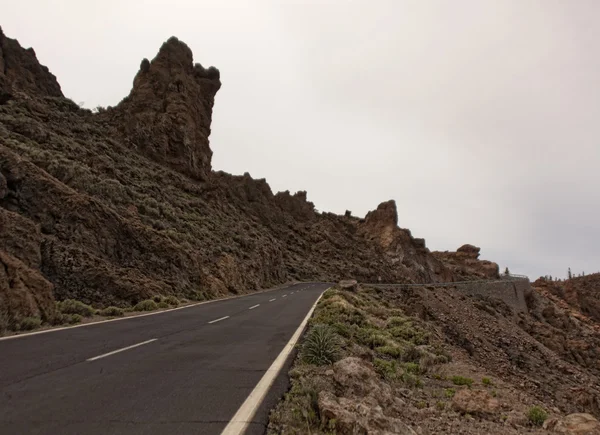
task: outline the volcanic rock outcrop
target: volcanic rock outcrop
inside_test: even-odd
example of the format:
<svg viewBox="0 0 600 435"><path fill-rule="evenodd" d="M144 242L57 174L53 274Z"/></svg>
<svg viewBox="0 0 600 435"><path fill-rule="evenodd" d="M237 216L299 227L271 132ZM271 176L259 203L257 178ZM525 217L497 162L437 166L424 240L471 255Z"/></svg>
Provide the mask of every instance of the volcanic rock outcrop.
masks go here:
<svg viewBox="0 0 600 435"><path fill-rule="evenodd" d="M336 281L350 277L364 282L429 282L455 280L453 273L425 247L425 240L413 238L409 231L398 228L395 202L385 202L364 219L317 212L305 192L274 194L265 180L212 171L209 141L211 117L215 96L221 85L218 69L194 64L191 50L177 38L169 38L152 61L143 60L130 94L120 104L93 113L64 97L54 76L38 62L32 49L22 49L17 42L0 34L1 59L0 86L4 96L0 102L0 237L4 263L21 276L18 295L29 302L10 305L5 296L0 305L14 324L22 316L40 316L46 322L54 310L54 300L77 299L100 308L108 305L127 306L157 294L193 299L213 298L225 294L251 291L295 279Z"/></svg>

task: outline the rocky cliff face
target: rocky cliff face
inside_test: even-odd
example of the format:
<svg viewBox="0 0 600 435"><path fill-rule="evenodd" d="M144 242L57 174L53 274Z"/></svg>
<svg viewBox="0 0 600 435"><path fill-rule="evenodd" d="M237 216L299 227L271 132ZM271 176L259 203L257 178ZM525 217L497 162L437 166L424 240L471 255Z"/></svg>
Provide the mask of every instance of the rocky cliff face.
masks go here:
<svg viewBox="0 0 600 435"><path fill-rule="evenodd" d="M12 277L2 276L3 289L11 285L11 296L0 299L0 307L15 323L20 317L37 316L48 321L54 309L54 299L75 298L99 307L110 305L128 306L156 294L198 299L256 290L290 280L337 280L349 277L368 282L428 282L454 279L450 271L426 249L424 241L397 227L397 215L394 202L384 203L364 219L316 212L305 192L274 194L265 180L210 171L211 152L208 143L212 105L220 84L218 70L194 65L190 49L175 38L168 39L152 61L143 61L129 96L117 106L95 114L64 98L53 76L35 60L35 54L2 35L3 89L11 95L0 104L0 203L2 260Z"/></svg>
<svg viewBox="0 0 600 435"><path fill-rule="evenodd" d="M565 308L576 313L581 313L584 317L588 317L596 322L600 322L600 273L596 273L585 276L576 277L566 280L554 281L542 278L539 279L534 282L534 287L545 294L550 295Z"/></svg>
<svg viewBox="0 0 600 435"><path fill-rule="evenodd" d="M212 151L209 146L209 140L212 111L215 96L221 85L219 71L213 67L206 69L198 63L194 64L192 52L188 46L173 36L163 44L155 58L151 61L144 59L134 80L132 92L111 113L111 119L132 145L142 153L154 159L196 179L204 180L210 175Z"/></svg>
<svg viewBox="0 0 600 435"><path fill-rule="evenodd" d="M413 239L410 230L398 228L398 216L395 201L391 200L379 205L376 210L369 212L366 216L363 223L359 226L359 233L368 240L378 244L401 275L417 282L452 281L452 274L441 262L431 255L425 244L424 239Z"/></svg>
<svg viewBox="0 0 600 435"><path fill-rule="evenodd" d="M465 244L459 248L455 252L443 251L445 252L433 251L433 256L447 266L457 280L490 279L499 279L499 268L497 264L493 262L479 259L480 252L480 248L469 244Z"/></svg>
<svg viewBox="0 0 600 435"><path fill-rule="evenodd" d="M34 96L47 96L62 97L63 95L55 76L49 72L48 68L39 63L33 48L23 49L16 40L6 37L0 27L0 104L3 104L10 99L17 93Z"/></svg>

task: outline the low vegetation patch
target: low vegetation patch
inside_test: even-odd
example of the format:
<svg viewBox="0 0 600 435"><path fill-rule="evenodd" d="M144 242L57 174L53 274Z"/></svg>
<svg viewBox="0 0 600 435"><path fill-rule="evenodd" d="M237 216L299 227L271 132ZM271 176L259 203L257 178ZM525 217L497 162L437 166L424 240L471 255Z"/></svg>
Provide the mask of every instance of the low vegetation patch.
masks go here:
<svg viewBox="0 0 600 435"><path fill-rule="evenodd" d="M398 379L398 369L396 361L391 361L378 358L374 358L373 364L375 369L382 378L390 381Z"/></svg>
<svg viewBox="0 0 600 435"><path fill-rule="evenodd" d="M473 383L473 379L461 376L454 376L451 379L452 383L459 386L465 385L469 387L471 387Z"/></svg>
<svg viewBox="0 0 600 435"><path fill-rule="evenodd" d="M358 357L369 360L382 381L397 389L419 389L424 386L424 376L432 366L450 361L439 345L430 344L431 336L420 319L407 315L391 301L383 301L378 290L367 290L351 291L331 289L324 293L309 323L309 329L300 348L299 356L290 372L292 385L290 391L271 414L268 434L284 433L293 434L330 434L343 432L342 426L330 415L319 415L319 391L328 391L335 396L340 394L331 375L339 369L327 367L342 357ZM423 391L413 393L423 399ZM415 404L429 406L426 400Z"/></svg>
<svg viewBox="0 0 600 435"><path fill-rule="evenodd" d="M151 311L155 310L159 308L157 304L154 300L150 299L139 302L133 308L134 311Z"/></svg>
<svg viewBox="0 0 600 435"><path fill-rule="evenodd" d="M22 331L28 331L36 329L40 327L42 322L40 318L36 317L25 317L19 321L19 329Z"/></svg>
<svg viewBox="0 0 600 435"><path fill-rule="evenodd" d="M58 309L60 313L65 314L75 314L79 315L83 317L90 317L95 314L95 310L89 305L83 303L83 302L72 299L68 299L58 303Z"/></svg>
<svg viewBox="0 0 600 435"><path fill-rule="evenodd" d="M544 422L548 417L547 412L542 408L538 406L534 406L529 409L527 416L531 424L535 426L542 426Z"/></svg>
<svg viewBox="0 0 600 435"><path fill-rule="evenodd" d="M180 302L175 296L170 295L164 298L164 302L165 302L170 306L176 307L179 306Z"/></svg>
<svg viewBox="0 0 600 435"><path fill-rule="evenodd" d="M103 309L99 311L99 315L106 317L119 317L124 315L124 310L121 308L113 306L109 306L109 307Z"/></svg>
<svg viewBox="0 0 600 435"><path fill-rule="evenodd" d="M77 314L67 314L69 315L64 315L63 319L63 323L70 324L77 324L82 322L83 318L81 315Z"/></svg>

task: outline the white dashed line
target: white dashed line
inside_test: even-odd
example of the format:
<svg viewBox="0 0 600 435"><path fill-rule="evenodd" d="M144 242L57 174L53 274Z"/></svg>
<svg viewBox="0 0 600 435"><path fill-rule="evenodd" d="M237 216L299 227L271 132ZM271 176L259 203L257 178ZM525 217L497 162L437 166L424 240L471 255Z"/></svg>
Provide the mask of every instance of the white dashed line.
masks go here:
<svg viewBox="0 0 600 435"><path fill-rule="evenodd" d="M157 340L158 339L151 339L146 341L126 347L117 350L104 354L91 358L87 359L88 362L94 361L111 355L125 351L131 349L150 343Z"/></svg>
<svg viewBox="0 0 600 435"><path fill-rule="evenodd" d="M230 317L231 316L225 316L220 318L209 322L207 323L211 324L224 320Z"/></svg>
<svg viewBox="0 0 600 435"><path fill-rule="evenodd" d="M286 294L281 297L286 297L288 295Z"/></svg>
<svg viewBox="0 0 600 435"><path fill-rule="evenodd" d="M260 304L257 304L251 307L249 307L249 310L251 310L260 306Z"/></svg>
<svg viewBox="0 0 600 435"><path fill-rule="evenodd" d="M269 302L275 301L277 299L275 298L271 299L270 298Z"/></svg>

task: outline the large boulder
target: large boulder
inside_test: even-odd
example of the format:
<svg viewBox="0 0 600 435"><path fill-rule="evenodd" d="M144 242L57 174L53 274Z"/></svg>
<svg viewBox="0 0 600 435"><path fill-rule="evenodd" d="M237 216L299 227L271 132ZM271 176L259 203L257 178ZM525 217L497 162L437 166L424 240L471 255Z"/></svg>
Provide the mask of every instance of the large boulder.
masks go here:
<svg viewBox="0 0 600 435"><path fill-rule="evenodd" d="M485 390L478 390L464 389L458 391L453 397L452 402L453 408L462 413L483 415L488 414L493 414L499 411L500 406L498 400L494 398Z"/></svg>
<svg viewBox="0 0 600 435"><path fill-rule="evenodd" d="M416 435L415 431L401 420L384 414L381 406L370 396L360 399L339 398L329 392L323 391L319 393L318 402L319 409L321 416L330 421L334 421L336 432L341 435L385 435L389 434L410 435Z"/></svg>
<svg viewBox="0 0 600 435"><path fill-rule="evenodd" d="M596 418L589 414L585 413L575 413L562 418L555 418L549 419L544 422L543 428L550 431L568 435L600 435L600 423Z"/></svg>
<svg viewBox="0 0 600 435"><path fill-rule="evenodd" d="M338 287L343 290L354 291L358 290L358 284L356 280L343 280L338 283Z"/></svg>

